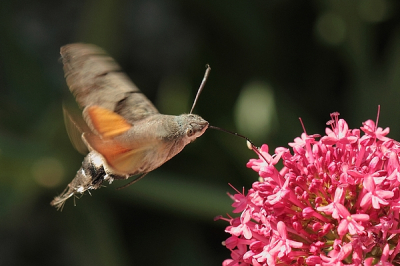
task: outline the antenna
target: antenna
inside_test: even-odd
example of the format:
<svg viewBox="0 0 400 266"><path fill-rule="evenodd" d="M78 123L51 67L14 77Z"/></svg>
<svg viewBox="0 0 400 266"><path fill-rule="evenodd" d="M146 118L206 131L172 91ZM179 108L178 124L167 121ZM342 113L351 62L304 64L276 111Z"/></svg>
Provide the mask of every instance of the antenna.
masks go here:
<svg viewBox="0 0 400 266"><path fill-rule="evenodd" d="M204 76L197 93L190 112L191 115L196 104L200 94L202 91L208 78L209 74L211 70L211 68L207 63L206 66L206 70Z"/></svg>
<svg viewBox="0 0 400 266"><path fill-rule="evenodd" d="M262 158L263 158L265 162L268 162L265 157L261 154L257 146L255 146L253 142L248 138L247 137L242 135L235 132L230 131L222 128L210 125L209 126L208 128L214 129L227 133L240 137L244 139L249 143L251 147L248 148L250 148L257 154Z"/></svg>

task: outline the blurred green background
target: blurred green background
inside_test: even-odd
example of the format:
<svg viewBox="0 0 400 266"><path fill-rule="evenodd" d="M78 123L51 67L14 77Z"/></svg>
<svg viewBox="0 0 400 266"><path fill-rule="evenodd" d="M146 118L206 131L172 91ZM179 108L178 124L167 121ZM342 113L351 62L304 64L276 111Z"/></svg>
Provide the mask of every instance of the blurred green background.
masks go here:
<svg viewBox="0 0 400 266"><path fill-rule="evenodd" d="M162 113L177 114L188 112L204 73L206 62L212 66L211 75L194 111L212 124L246 135L258 145L268 143L272 150L279 146L285 146L303 132L298 117L302 117L308 133L323 133L330 112L339 111L352 128L359 127L363 121L376 118L377 106L381 105L379 126L391 128L390 138L400 139L399 117L400 87L400 2L394 0L332 1L251 1L85 0L54 1L46 0L2 0L0 7L0 265L218 265L231 254L220 244L228 235L224 233L225 221L213 221L214 216L231 212L231 201L225 192L234 192L227 184L232 183L236 188L249 187L257 177L256 173L245 167L246 161L256 156L246 148L245 141L221 132L210 130L174 158L136 184L120 191L114 189L127 183L120 181L84 196L73 204L73 200L68 200L63 212L58 212L48 203L71 182L84 157L74 150L64 128L61 105L63 100L70 98L59 59L59 47L67 43L86 42L100 45L115 58L140 89L152 100Z"/></svg>

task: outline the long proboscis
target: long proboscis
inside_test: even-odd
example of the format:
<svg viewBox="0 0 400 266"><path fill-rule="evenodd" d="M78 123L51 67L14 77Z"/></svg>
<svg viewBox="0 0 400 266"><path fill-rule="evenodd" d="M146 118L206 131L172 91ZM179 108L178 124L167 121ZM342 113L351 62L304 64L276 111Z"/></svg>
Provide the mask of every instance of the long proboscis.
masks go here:
<svg viewBox="0 0 400 266"><path fill-rule="evenodd" d="M207 64L206 65L206 70L204 76L197 93L191 109L190 112L191 115L192 113L194 108L202 91L205 86L207 80L210 72L211 71L211 67Z"/></svg>
<svg viewBox="0 0 400 266"><path fill-rule="evenodd" d="M214 129L227 133L237 136L246 140L250 145L252 150L267 162L267 161L264 156L260 153L259 149L250 139L243 135L218 127L209 125L208 129L209 128ZM204 76L197 93L191 109L189 114L192 114L194 108L197 103L199 96L204 88L210 72L211 71L211 67L207 64L206 65L206 70Z"/></svg>
<svg viewBox="0 0 400 266"><path fill-rule="evenodd" d="M210 125L209 126L208 128L215 129L226 133L231 134L244 139L250 144L252 150L262 158L263 158L265 162L267 162L266 158L263 156L259 150L259 148L247 137L243 135L218 127Z"/></svg>

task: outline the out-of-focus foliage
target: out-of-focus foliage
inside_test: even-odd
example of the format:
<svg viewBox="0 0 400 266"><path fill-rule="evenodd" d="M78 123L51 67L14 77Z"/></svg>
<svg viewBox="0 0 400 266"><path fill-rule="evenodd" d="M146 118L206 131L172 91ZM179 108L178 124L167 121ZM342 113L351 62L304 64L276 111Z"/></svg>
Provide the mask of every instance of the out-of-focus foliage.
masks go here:
<svg viewBox="0 0 400 266"><path fill-rule="evenodd" d="M212 72L195 111L214 125L235 131L242 129L257 145L268 143L272 150L291 141L303 131L297 117L302 117L309 134L323 132L330 112L337 111L355 128L367 119L376 117L377 105L381 105L379 126L391 126L390 138L399 139L400 103L400 2L386 0L340 1L186 1L148 0L128 1L102 0L96 1L2 0L0 7L0 265L218 265L230 254L220 243L226 238L224 221L213 222L213 217L230 211L231 202L226 193L231 183L239 189L243 186L249 188L257 176L244 165L255 155L247 149L244 141L221 132L210 130L170 161L133 186L120 191L114 190L125 183L120 181L87 195L76 201L70 200L61 213L48 205L52 198L63 190L79 168L83 157L72 148L64 128L61 105L63 100L71 98L63 77L62 65L59 61L59 47L67 43L88 42L101 46L117 60L132 79L163 113L176 114L187 112L203 76L205 63L211 64Z"/></svg>

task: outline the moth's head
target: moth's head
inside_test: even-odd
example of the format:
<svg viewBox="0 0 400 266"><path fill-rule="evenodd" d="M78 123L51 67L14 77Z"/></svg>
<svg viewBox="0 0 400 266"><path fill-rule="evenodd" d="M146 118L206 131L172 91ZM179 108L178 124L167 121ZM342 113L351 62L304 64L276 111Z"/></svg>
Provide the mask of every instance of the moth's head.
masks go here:
<svg viewBox="0 0 400 266"><path fill-rule="evenodd" d="M194 141L195 139L199 137L205 132L209 125L209 123L205 120L199 116L194 114L183 114L178 117L182 132L183 133L185 138L190 142Z"/></svg>

